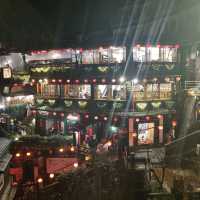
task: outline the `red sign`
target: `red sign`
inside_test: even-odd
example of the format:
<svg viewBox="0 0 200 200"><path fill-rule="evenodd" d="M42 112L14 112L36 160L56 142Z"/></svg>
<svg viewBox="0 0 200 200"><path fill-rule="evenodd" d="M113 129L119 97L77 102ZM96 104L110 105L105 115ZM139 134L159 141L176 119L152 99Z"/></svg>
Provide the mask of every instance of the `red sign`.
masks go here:
<svg viewBox="0 0 200 200"><path fill-rule="evenodd" d="M53 173L64 172L72 170L75 167L73 166L75 162L79 162L77 160L77 158L47 158L46 163L47 173Z"/></svg>

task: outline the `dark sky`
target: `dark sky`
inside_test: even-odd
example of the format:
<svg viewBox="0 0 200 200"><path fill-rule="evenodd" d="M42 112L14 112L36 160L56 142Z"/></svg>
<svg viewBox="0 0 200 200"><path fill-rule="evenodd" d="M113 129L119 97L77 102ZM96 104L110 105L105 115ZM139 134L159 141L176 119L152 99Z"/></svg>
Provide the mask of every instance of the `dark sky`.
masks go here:
<svg viewBox="0 0 200 200"><path fill-rule="evenodd" d="M0 9L0 42L6 43L9 47L28 48L36 49L58 47L79 46L83 44L88 44L96 41L100 42L115 41L117 37L114 33L117 29L117 34L120 35L120 30L123 37L119 36L122 41L126 39L126 31L132 37L140 35L147 39L149 35L159 38L160 32L164 33L167 26L166 17L168 14L172 15L189 8L199 2L199 0L1 0ZM148 28L139 31L135 28L139 24ZM154 21L156 26L152 28L151 21ZM170 32L174 32L176 27L171 27ZM177 24L176 21L171 24Z"/></svg>

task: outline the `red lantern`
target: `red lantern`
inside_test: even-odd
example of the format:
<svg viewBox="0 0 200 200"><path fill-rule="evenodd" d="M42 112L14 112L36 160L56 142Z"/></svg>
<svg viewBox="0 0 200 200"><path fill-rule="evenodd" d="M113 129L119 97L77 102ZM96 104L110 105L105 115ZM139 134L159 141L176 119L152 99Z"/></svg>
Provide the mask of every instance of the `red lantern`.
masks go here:
<svg viewBox="0 0 200 200"><path fill-rule="evenodd" d="M175 120L172 121L172 126L175 127L177 126L177 121Z"/></svg>
<svg viewBox="0 0 200 200"><path fill-rule="evenodd" d="M98 81L95 79L93 79L93 83L96 83Z"/></svg>
<svg viewBox="0 0 200 200"><path fill-rule="evenodd" d="M146 120L149 121L150 119L150 117L148 116L146 116Z"/></svg>

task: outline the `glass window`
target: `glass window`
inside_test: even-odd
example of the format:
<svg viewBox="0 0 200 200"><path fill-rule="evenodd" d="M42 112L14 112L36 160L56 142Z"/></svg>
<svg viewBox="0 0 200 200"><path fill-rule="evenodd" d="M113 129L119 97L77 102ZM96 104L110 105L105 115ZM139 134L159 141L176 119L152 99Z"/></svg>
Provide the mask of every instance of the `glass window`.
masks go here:
<svg viewBox="0 0 200 200"><path fill-rule="evenodd" d="M148 47L147 49L146 47L147 57L146 55L147 60L146 61L150 62L159 61L160 59L160 49L157 47Z"/></svg>
<svg viewBox="0 0 200 200"><path fill-rule="evenodd" d="M161 60L164 62L176 62L177 60L177 49L175 48L168 47L164 47L160 49L161 53Z"/></svg>
<svg viewBox="0 0 200 200"><path fill-rule="evenodd" d="M112 47L110 48L111 52L111 56L110 61L112 63L123 63L121 62L125 61L126 51L125 53L125 48L121 47Z"/></svg>
<svg viewBox="0 0 200 200"><path fill-rule="evenodd" d="M84 50L82 53L82 64L93 64L94 62L94 54L93 50Z"/></svg>
<svg viewBox="0 0 200 200"><path fill-rule="evenodd" d="M99 85L95 86L95 99L104 100L102 99L111 100L126 100L126 90L125 86L119 85Z"/></svg>
<svg viewBox="0 0 200 200"><path fill-rule="evenodd" d="M89 85L71 85L68 84L64 85L64 97L69 98L87 99L89 99L91 96L91 86Z"/></svg>
<svg viewBox="0 0 200 200"><path fill-rule="evenodd" d="M146 48L144 47L137 46L133 47L133 60L136 62L145 62L146 60Z"/></svg>

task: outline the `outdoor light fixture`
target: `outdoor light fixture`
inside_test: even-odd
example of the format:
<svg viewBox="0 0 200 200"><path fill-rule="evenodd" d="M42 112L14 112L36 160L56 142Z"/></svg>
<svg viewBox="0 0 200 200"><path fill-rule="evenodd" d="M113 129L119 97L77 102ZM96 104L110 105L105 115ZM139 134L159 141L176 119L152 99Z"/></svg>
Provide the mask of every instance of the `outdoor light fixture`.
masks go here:
<svg viewBox="0 0 200 200"><path fill-rule="evenodd" d="M75 80L75 84L76 82L77 84L81 82L79 80Z"/></svg>
<svg viewBox="0 0 200 200"><path fill-rule="evenodd" d="M60 79L57 81L60 83L63 81Z"/></svg>
<svg viewBox="0 0 200 200"><path fill-rule="evenodd" d="M85 78L84 83L88 83L88 80L86 79Z"/></svg>
<svg viewBox="0 0 200 200"><path fill-rule="evenodd" d="M20 139L17 137L15 137L15 141L18 141Z"/></svg>
<svg viewBox="0 0 200 200"><path fill-rule="evenodd" d="M119 79L120 83L126 82L125 81L125 77L123 76L122 75Z"/></svg>
<svg viewBox="0 0 200 200"><path fill-rule="evenodd" d="M32 155L30 154L32 153L28 152L26 154L28 157Z"/></svg>
<svg viewBox="0 0 200 200"><path fill-rule="evenodd" d="M78 162L76 162L73 164L76 169L78 166Z"/></svg>
<svg viewBox="0 0 200 200"><path fill-rule="evenodd" d="M42 83L42 79L39 79L39 83Z"/></svg>
<svg viewBox="0 0 200 200"><path fill-rule="evenodd" d="M160 130L163 130L163 126L158 126L159 131Z"/></svg>
<svg viewBox="0 0 200 200"><path fill-rule="evenodd" d="M133 78L133 83L136 84L138 83L138 79L136 77L134 80Z"/></svg>
<svg viewBox="0 0 200 200"><path fill-rule="evenodd" d="M91 80L94 82L92 83L96 83L97 80L95 79Z"/></svg>
<svg viewBox="0 0 200 200"><path fill-rule="evenodd" d="M16 153L16 157L20 157L20 153Z"/></svg>
<svg viewBox="0 0 200 200"><path fill-rule="evenodd" d="M35 79L31 79L33 80L30 82L35 83Z"/></svg>
<svg viewBox="0 0 200 200"><path fill-rule="evenodd" d="M57 81L54 79L51 81L54 83Z"/></svg>
<svg viewBox="0 0 200 200"><path fill-rule="evenodd" d="M65 81L68 83L70 83L70 80Z"/></svg>
<svg viewBox="0 0 200 200"><path fill-rule="evenodd" d="M55 176L53 173L50 173L49 176L49 178L53 179Z"/></svg>
<svg viewBox="0 0 200 200"><path fill-rule="evenodd" d="M43 181L43 179L42 178L38 178L37 181L38 183L42 183Z"/></svg>
<svg viewBox="0 0 200 200"><path fill-rule="evenodd" d="M104 120L107 121L109 119L106 117L104 117Z"/></svg>

